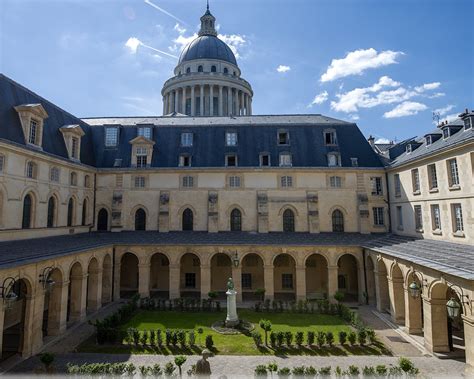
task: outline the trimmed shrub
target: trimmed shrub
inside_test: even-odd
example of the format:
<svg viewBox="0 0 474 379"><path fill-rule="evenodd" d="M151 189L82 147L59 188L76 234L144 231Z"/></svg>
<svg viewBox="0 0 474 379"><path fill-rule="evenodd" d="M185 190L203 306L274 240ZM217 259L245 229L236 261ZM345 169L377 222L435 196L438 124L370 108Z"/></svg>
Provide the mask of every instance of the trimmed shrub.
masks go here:
<svg viewBox="0 0 474 379"><path fill-rule="evenodd" d="M385 376L387 374L388 370L386 366L384 365L377 365L375 368L376 374L379 376Z"/></svg>
<svg viewBox="0 0 474 379"><path fill-rule="evenodd" d="M362 371L363 376L374 376L376 375L376 371L375 367L371 366L364 366L363 370Z"/></svg>
<svg viewBox="0 0 474 379"><path fill-rule="evenodd" d="M285 367L278 369L278 374L279 378L288 378L290 376L291 372L290 368L286 367Z"/></svg>
<svg viewBox="0 0 474 379"><path fill-rule="evenodd" d="M140 338L140 342L144 347L147 343L148 338L148 334L147 330L144 330L141 335Z"/></svg>
<svg viewBox="0 0 474 379"><path fill-rule="evenodd" d="M293 333L290 331L286 331L285 334L285 341L287 346L290 347L292 346L293 338Z"/></svg>
<svg viewBox="0 0 474 379"><path fill-rule="evenodd" d="M256 347L260 347L262 344L262 338L261 334L255 331L251 333L253 340L256 346Z"/></svg>
<svg viewBox="0 0 474 379"><path fill-rule="evenodd" d="M400 357L398 363L399 366L401 370L402 370L406 373L412 374L416 374L418 373L418 369L416 369L413 363L410 359L404 357Z"/></svg>
<svg viewBox="0 0 474 379"><path fill-rule="evenodd" d="M329 346L332 347L334 342L334 334L330 331L329 330L326 334L326 341Z"/></svg>
<svg viewBox="0 0 474 379"><path fill-rule="evenodd" d="M358 333L357 338L360 345L363 346L366 344L367 338L367 334L364 328L363 328L358 331Z"/></svg>
<svg viewBox="0 0 474 379"><path fill-rule="evenodd" d="M339 338L339 342L342 346L343 345L347 342L347 333L344 331L340 331L338 336Z"/></svg>
<svg viewBox="0 0 474 379"><path fill-rule="evenodd" d="M160 376L162 374L162 370L160 365L158 364L154 364L151 368L151 369L150 373L155 376Z"/></svg>
<svg viewBox="0 0 474 379"><path fill-rule="evenodd" d="M331 366L324 366L319 369L318 374L322 377L326 377L331 375Z"/></svg>
<svg viewBox="0 0 474 379"><path fill-rule="evenodd" d="M185 348L186 346L186 332L184 330L180 330L178 331L177 332L177 338L179 343L182 348Z"/></svg>
<svg viewBox="0 0 474 379"><path fill-rule="evenodd" d="M366 328L367 339L368 339L369 344L374 344L376 341L376 336L375 331L371 328Z"/></svg>
<svg viewBox="0 0 474 379"><path fill-rule="evenodd" d="M207 349L211 350L213 348L214 344L213 338L212 335L207 335L205 339L205 345Z"/></svg>
<svg viewBox="0 0 474 379"><path fill-rule="evenodd" d="M280 332L277 332L277 343L278 347L280 347L281 348L285 339L285 335L282 331L278 331Z"/></svg>
<svg viewBox="0 0 474 379"><path fill-rule="evenodd" d="M315 335L314 331L308 331L307 334L307 343L310 347L311 346L314 344L315 339Z"/></svg>
<svg viewBox="0 0 474 379"><path fill-rule="evenodd" d="M267 368L271 375L273 376L273 372L277 372L278 370L278 365L274 362L268 364Z"/></svg>
<svg viewBox="0 0 474 379"><path fill-rule="evenodd" d="M162 346L163 342L162 333L161 329L158 329L156 332L157 345L160 347Z"/></svg>
<svg viewBox="0 0 474 379"><path fill-rule="evenodd" d="M276 346L277 338L277 334L275 332L271 332L270 335L270 343L272 347L275 347Z"/></svg>
<svg viewBox="0 0 474 379"><path fill-rule="evenodd" d="M167 363L166 364L164 368L164 374L167 376L173 376L174 372L176 368L174 364L171 361Z"/></svg>
<svg viewBox="0 0 474 379"><path fill-rule="evenodd" d="M259 322L259 326L264 330L265 334L265 345L268 346L268 332L270 332L272 328L272 324L270 320L262 319Z"/></svg>
<svg viewBox="0 0 474 379"><path fill-rule="evenodd" d="M264 365L257 365L254 371L256 377L267 377L267 367Z"/></svg>
<svg viewBox="0 0 474 379"><path fill-rule="evenodd" d="M354 346L356 342L357 338L357 336L355 332L351 331L348 335L348 340L351 346Z"/></svg>
<svg viewBox="0 0 474 379"><path fill-rule="evenodd" d="M300 348L304 341L304 333L300 331L295 333L295 342L299 348Z"/></svg>
<svg viewBox="0 0 474 379"><path fill-rule="evenodd" d="M324 345L326 341L326 333L322 331L318 331L317 334L317 343L320 349L321 348L324 346Z"/></svg>
<svg viewBox="0 0 474 379"><path fill-rule="evenodd" d="M318 371L315 367L311 366L307 366L305 369L304 376L307 377L315 377L317 375Z"/></svg>
<svg viewBox="0 0 474 379"><path fill-rule="evenodd" d="M304 375L305 371L305 366L297 366L292 369L292 374L297 377L302 376Z"/></svg>
<svg viewBox="0 0 474 379"><path fill-rule="evenodd" d="M186 362L187 358L187 357L183 355L178 355L180 356L176 356L174 360L175 365L178 367L179 373L180 378L182 375L182 365Z"/></svg>
<svg viewBox="0 0 474 379"><path fill-rule="evenodd" d="M337 291L334 295L334 299L339 302L343 301L343 300L345 296L343 292Z"/></svg>
<svg viewBox="0 0 474 379"><path fill-rule="evenodd" d="M350 376L359 376L360 372L360 368L354 365L350 365L348 368L348 372Z"/></svg>
<svg viewBox="0 0 474 379"><path fill-rule="evenodd" d="M156 342L156 335L155 330L151 329L149 332L149 341L151 346L155 346Z"/></svg>
<svg viewBox="0 0 474 379"><path fill-rule="evenodd" d="M44 366L46 372L49 373L50 373L52 369L52 365L55 359L55 355L52 353L47 352L40 354L40 356L39 357L41 362Z"/></svg>
<svg viewBox="0 0 474 379"><path fill-rule="evenodd" d="M195 333L194 331L190 331L188 337L189 344L190 346L194 346L195 344L196 339L195 337Z"/></svg>

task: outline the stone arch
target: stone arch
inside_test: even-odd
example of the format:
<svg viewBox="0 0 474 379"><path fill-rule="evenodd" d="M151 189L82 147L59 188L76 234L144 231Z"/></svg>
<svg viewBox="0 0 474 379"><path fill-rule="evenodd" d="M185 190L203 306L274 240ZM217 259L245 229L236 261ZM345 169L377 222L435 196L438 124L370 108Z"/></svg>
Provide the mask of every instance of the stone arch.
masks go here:
<svg viewBox="0 0 474 379"><path fill-rule="evenodd" d="M210 263L211 267L211 291L217 292L220 298L225 298L225 293L227 289L227 282L230 277L232 277L232 261L229 255L225 253L217 253L212 256Z"/></svg>
<svg viewBox="0 0 474 379"><path fill-rule="evenodd" d="M284 300L294 300L296 296L296 259L291 254L285 253L275 255L273 259L274 283L274 298Z"/></svg>
<svg viewBox="0 0 474 379"><path fill-rule="evenodd" d="M89 261L88 267L87 284L87 295L86 308L88 312L94 312L98 310L101 306L101 298L102 292L101 281L102 271L100 267L99 262L94 255Z"/></svg>
<svg viewBox="0 0 474 379"><path fill-rule="evenodd" d="M344 216L348 216L348 214L347 210L343 207L339 205L335 205L331 207L328 212L328 216L331 216L334 211L336 210L340 210L343 214Z"/></svg>
<svg viewBox="0 0 474 379"><path fill-rule="evenodd" d="M388 272L386 264L384 259L380 257L376 263L376 289L377 305L377 309L381 312L389 312L390 308L390 300L388 278Z"/></svg>
<svg viewBox="0 0 474 379"><path fill-rule="evenodd" d="M328 262L325 256L319 253L312 253L304 259L306 286L306 298L323 298L328 295Z"/></svg>
<svg viewBox="0 0 474 379"><path fill-rule="evenodd" d="M289 204L284 204L280 209L278 215L281 216L282 216L284 212L288 209L292 210L295 216L296 217L300 216L298 210L293 205Z"/></svg>
<svg viewBox="0 0 474 379"><path fill-rule="evenodd" d="M112 299L112 282L113 264L112 260L111 255L107 253L103 258L102 265L102 304L109 303Z"/></svg>
<svg viewBox="0 0 474 379"><path fill-rule="evenodd" d="M350 253L345 253L340 255L337 261L338 273L338 291L345 294L345 299L351 301L357 301L359 293L359 276L358 278L360 263L357 258L357 257Z"/></svg>
<svg viewBox="0 0 474 379"><path fill-rule="evenodd" d="M55 267L50 272L46 280L50 279L55 283L51 285L46 285L43 315L43 337L52 335L53 336L61 334L65 328L65 322L63 309L65 305L62 301L62 296L64 285L64 279L65 277L60 267Z"/></svg>
<svg viewBox="0 0 474 379"><path fill-rule="evenodd" d="M71 264L69 272L68 304L67 319L68 322L81 321L85 318L86 302L86 290L87 280L86 282L87 275L84 271L82 264L78 261L76 261Z"/></svg>
<svg viewBox="0 0 474 379"><path fill-rule="evenodd" d="M264 272L264 267L265 261L259 253L251 252L246 252L241 258L241 276L242 298L244 300L263 300L263 298L259 298L257 294L255 293L257 289L265 289Z"/></svg>
<svg viewBox="0 0 474 379"><path fill-rule="evenodd" d="M77 209L78 201L76 196L74 195L73 195L69 197L67 204L67 226L71 227L76 225L77 215Z"/></svg>
<svg viewBox="0 0 474 379"><path fill-rule="evenodd" d="M55 191L51 191L49 195L48 194L47 209L47 227L50 228L58 226L59 212L60 198L59 194Z"/></svg>
<svg viewBox="0 0 474 379"><path fill-rule="evenodd" d="M147 213L145 209L141 207L135 211L134 218L135 226L134 224L134 229L137 231L141 230L142 231L146 230L147 226Z"/></svg>
<svg viewBox="0 0 474 379"><path fill-rule="evenodd" d="M138 267L139 263L139 259L137 255L131 252L125 252L120 259L120 297L124 298L133 296L138 292L139 278L139 271Z"/></svg>
<svg viewBox="0 0 474 379"><path fill-rule="evenodd" d="M371 254L367 254L366 256L365 265L367 276L367 292L368 302L371 306L376 304L376 277L375 279L376 264L374 263L374 259Z"/></svg>
<svg viewBox="0 0 474 379"><path fill-rule="evenodd" d="M100 206L97 214L97 230L100 231L107 231L109 230L109 226L111 222L109 219L109 214L110 214L109 210L105 207L101 207Z"/></svg>
<svg viewBox="0 0 474 379"><path fill-rule="evenodd" d="M88 197L87 196L83 198L82 204L81 221L81 225L84 226L90 224L88 223L89 215L89 204L90 202Z"/></svg>
<svg viewBox="0 0 474 379"><path fill-rule="evenodd" d="M168 299L170 287L169 288L170 278L170 260L168 256L164 253L160 252L153 253L150 258L150 292L152 297Z"/></svg>
<svg viewBox="0 0 474 379"><path fill-rule="evenodd" d="M420 278L415 272L414 270L410 269L407 274L405 280L405 288L409 289L410 284L414 282L421 288L421 293L419 297L415 298L411 296L410 291L406 292L405 297L405 325L406 329L409 334L423 334L423 298L426 296L424 283Z"/></svg>
<svg viewBox="0 0 474 379"><path fill-rule="evenodd" d="M202 263L200 258L197 254L188 252L181 255L180 260L180 289L181 297L200 297L201 279L201 267Z"/></svg>
<svg viewBox="0 0 474 379"><path fill-rule="evenodd" d="M11 307L6 307L4 311L3 333L2 344L2 359L18 354L24 356L28 356L31 350L32 326L34 314L33 315L32 283L30 279L24 277L18 278L7 284L10 285L8 293L13 292L17 295L17 299L13 303Z"/></svg>
<svg viewBox="0 0 474 379"><path fill-rule="evenodd" d="M36 227L36 215L37 211L38 197L35 191L31 190L26 192L22 198L22 219L21 223L22 229L30 229Z"/></svg>
<svg viewBox="0 0 474 379"><path fill-rule="evenodd" d="M404 278L403 273L397 262L393 262L390 268L390 274L389 285L391 286L391 290L389 286L389 294L391 291L390 302L390 308L391 312L392 320L397 323L403 325L405 324L405 305L404 282Z"/></svg>

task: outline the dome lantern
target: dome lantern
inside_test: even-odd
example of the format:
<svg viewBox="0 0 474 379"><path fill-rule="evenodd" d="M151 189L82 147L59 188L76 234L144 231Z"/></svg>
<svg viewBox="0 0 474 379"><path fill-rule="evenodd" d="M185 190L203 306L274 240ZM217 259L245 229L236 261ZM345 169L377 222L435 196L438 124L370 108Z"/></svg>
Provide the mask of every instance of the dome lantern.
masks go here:
<svg viewBox="0 0 474 379"><path fill-rule="evenodd" d="M200 18L201 22L201 28L198 34L200 36L210 35L211 36L217 36L217 32L215 29L215 18L211 13L209 9L209 2L207 2L207 9L204 15Z"/></svg>

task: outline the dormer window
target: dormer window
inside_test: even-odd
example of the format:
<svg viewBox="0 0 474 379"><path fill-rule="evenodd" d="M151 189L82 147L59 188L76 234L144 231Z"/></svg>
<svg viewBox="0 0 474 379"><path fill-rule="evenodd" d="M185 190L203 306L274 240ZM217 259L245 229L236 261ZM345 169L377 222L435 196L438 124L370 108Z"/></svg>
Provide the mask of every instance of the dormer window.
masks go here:
<svg viewBox="0 0 474 379"><path fill-rule="evenodd" d="M228 74L228 69L226 66L223 71L224 74Z"/></svg>
<svg viewBox="0 0 474 379"><path fill-rule="evenodd" d="M444 128L443 131L443 138L445 139L449 138L450 134L450 130L447 126L447 128Z"/></svg>
<svg viewBox="0 0 474 379"><path fill-rule="evenodd" d="M143 136L138 136L128 142L132 145L132 156L131 163L132 167L144 168L150 166L152 161L153 153L153 147L155 142Z"/></svg>
<svg viewBox="0 0 474 379"><path fill-rule="evenodd" d="M324 136L325 144L328 145L337 145L336 132L332 130L329 130L324 132Z"/></svg>
<svg viewBox="0 0 474 379"><path fill-rule="evenodd" d="M413 145L409 144L407 145L406 146L406 152L407 154L412 152L412 146Z"/></svg>
<svg viewBox="0 0 474 379"><path fill-rule="evenodd" d="M66 125L60 128L60 130L63 135L64 140L68 154L70 159L80 161L80 150L81 146L80 142L81 137L85 135L84 131L82 129L77 123L73 125Z"/></svg>
<svg viewBox="0 0 474 379"><path fill-rule="evenodd" d="M138 136L142 136L148 139L151 139L151 127L139 127L138 130L137 134Z"/></svg>
<svg viewBox="0 0 474 379"><path fill-rule="evenodd" d="M226 155L225 160L226 166L229 167L236 167L237 165L237 155L233 154L228 154L230 155Z"/></svg>
<svg viewBox="0 0 474 379"><path fill-rule="evenodd" d="M105 132L105 146L108 147L113 147L117 146L118 140L118 128L116 127L106 127Z"/></svg>
<svg viewBox="0 0 474 379"><path fill-rule="evenodd" d="M327 155L328 165L330 167L342 166L341 165L341 158L339 153L330 153Z"/></svg>
<svg viewBox="0 0 474 379"><path fill-rule="evenodd" d="M77 137L73 137L71 141L71 154L72 158L78 159L79 158L78 154L79 150L79 140Z"/></svg>
<svg viewBox="0 0 474 379"><path fill-rule="evenodd" d="M426 146L428 146L432 144L432 137L430 134L428 137L427 135L425 139L426 143Z"/></svg>
<svg viewBox="0 0 474 379"><path fill-rule="evenodd" d="M148 161L147 163L148 153L147 148L142 146L137 146L136 151L136 167L138 168L142 168L147 167Z"/></svg>
<svg viewBox="0 0 474 379"><path fill-rule="evenodd" d="M351 163L352 167L357 167L359 166L358 162L358 158L351 158Z"/></svg>
<svg viewBox="0 0 474 379"><path fill-rule="evenodd" d="M189 155L180 155L179 160L179 166L182 167L190 167L191 165L191 156Z"/></svg>
<svg viewBox="0 0 474 379"><path fill-rule="evenodd" d="M280 162L279 162L281 167L287 167L292 166L292 157L290 153L281 153L279 157L280 158Z"/></svg>
<svg viewBox="0 0 474 379"><path fill-rule="evenodd" d="M226 145L229 146L236 146L237 144L237 133L235 132L226 132Z"/></svg>
<svg viewBox="0 0 474 379"><path fill-rule="evenodd" d="M474 117L466 117L464 120L464 129L467 130L472 128L473 124L473 119Z"/></svg>
<svg viewBox="0 0 474 379"><path fill-rule="evenodd" d="M286 131L279 131L278 134L278 145L289 145L289 133Z"/></svg>
<svg viewBox="0 0 474 379"><path fill-rule="evenodd" d="M193 133L187 132L183 132L185 133L181 133L181 146L184 147L191 147L193 144Z"/></svg>
<svg viewBox="0 0 474 379"><path fill-rule="evenodd" d="M14 108L18 113L23 131L25 143L39 147L43 146L42 145L42 137L43 125L44 121L48 116L44 108L41 104L26 104L22 105L16 106Z"/></svg>
<svg viewBox="0 0 474 379"><path fill-rule="evenodd" d="M37 143L37 137L38 125L38 121L34 119L31 119L30 122L29 132L28 143L36 145Z"/></svg>
<svg viewBox="0 0 474 379"><path fill-rule="evenodd" d="M186 68L186 73L191 73L191 68L189 67Z"/></svg>
<svg viewBox="0 0 474 379"><path fill-rule="evenodd" d="M263 154L260 154L260 166L263 167L269 167L271 165L270 160L270 155L265 153L261 153Z"/></svg>

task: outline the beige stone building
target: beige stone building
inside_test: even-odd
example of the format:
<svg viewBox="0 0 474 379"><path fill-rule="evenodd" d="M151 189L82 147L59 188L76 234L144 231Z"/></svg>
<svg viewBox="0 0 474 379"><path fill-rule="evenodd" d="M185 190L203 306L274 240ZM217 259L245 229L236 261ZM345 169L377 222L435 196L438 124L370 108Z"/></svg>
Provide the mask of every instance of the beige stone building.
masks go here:
<svg viewBox="0 0 474 379"><path fill-rule="evenodd" d="M450 337L455 336L455 347L465 355L467 364L474 365L474 297L473 200L473 113L466 112L460 121L447 125L450 135L424 146L417 139L393 148L392 157L382 157L374 151L355 124L320 115L253 115L251 104L253 94L250 84L242 79L233 53L215 35L213 15L205 13L199 38L184 49L174 76L163 86L163 117L147 117L79 119L4 76L0 76L0 267L2 305L0 309L1 349L4 358L17 353L27 356L39 352L46 343L110 302L137 292L143 297L175 298L182 297L206 298L211 290L222 296L228 278L233 277L239 302L255 300L257 291L263 289L267 299L288 300L330 298L339 290L348 301L374 305L411 333L423 335L426 347L435 353L453 350ZM447 301L453 296L461 314L448 318ZM435 163L438 185L433 187L427 170ZM433 221L433 208L439 205L439 220ZM417 189L412 181L418 168ZM403 224L396 218L400 206Z"/></svg>

